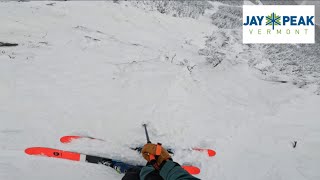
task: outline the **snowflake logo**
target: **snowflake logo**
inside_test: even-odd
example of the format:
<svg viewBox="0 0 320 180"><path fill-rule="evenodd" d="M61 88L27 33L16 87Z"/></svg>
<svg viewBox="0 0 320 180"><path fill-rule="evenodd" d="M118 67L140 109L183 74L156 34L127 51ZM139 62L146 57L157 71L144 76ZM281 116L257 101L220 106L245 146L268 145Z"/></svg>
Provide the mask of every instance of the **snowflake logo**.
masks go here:
<svg viewBox="0 0 320 180"><path fill-rule="evenodd" d="M278 25L281 25L281 21L280 20L281 16L279 16L274 13L273 13L266 17L267 20L266 25L272 26L273 31L274 29L274 27Z"/></svg>

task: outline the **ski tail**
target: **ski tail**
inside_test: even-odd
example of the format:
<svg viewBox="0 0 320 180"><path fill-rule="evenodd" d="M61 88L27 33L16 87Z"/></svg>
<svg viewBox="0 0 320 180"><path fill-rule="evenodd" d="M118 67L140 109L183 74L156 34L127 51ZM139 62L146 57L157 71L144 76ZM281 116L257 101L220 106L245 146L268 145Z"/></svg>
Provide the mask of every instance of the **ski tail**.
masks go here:
<svg viewBox="0 0 320 180"><path fill-rule="evenodd" d="M192 175L195 175L200 174L200 169L194 166L183 165L182 167L181 165L182 168Z"/></svg>

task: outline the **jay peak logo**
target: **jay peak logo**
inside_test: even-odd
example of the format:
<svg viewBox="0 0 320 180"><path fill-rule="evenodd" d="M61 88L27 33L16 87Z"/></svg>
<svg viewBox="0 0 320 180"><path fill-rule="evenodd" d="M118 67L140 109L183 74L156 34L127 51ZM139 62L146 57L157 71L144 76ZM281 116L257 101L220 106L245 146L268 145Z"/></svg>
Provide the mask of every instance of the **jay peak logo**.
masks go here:
<svg viewBox="0 0 320 180"><path fill-rule="evenodd" d="M287 5L275 6L271 5L261 6L249 5L251 6L243 5L243 43L314 43L315 37L315 25L314 6L312 5L305 6L295 5Z"/></svg>
<svg viewBox="0 0 320 180"><path fill-rule="evenodd" d="M253 17L247 16L246 21L244 24L245 26L249 25L250 26L261 26L262 24L262 20L265 19L266 19L266 25L272 26L272 30L274 30L276 25L281 25L285 26L289 24L289 25L294 26L305 26L314 25L313 18L314 20L314 16L305 16L307 17L299 16L301 17L295 16L283 16L282 24L281 21L281 16L276 15L275 13L272 13L268 16L251 16Z"/></svg>

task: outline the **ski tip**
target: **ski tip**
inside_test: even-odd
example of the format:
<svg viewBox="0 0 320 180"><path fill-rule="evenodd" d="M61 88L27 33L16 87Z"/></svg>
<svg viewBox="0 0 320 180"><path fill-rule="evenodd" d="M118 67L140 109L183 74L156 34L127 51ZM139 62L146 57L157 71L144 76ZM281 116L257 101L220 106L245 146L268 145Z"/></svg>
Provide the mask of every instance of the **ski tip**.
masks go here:
<svg viewBox="0 0 320 180"><path fill-rule="evenodd" d="M25 153L29 155L44 155L48 154L52 151L56 151L58 150L44 147L31 147L26 149L25 148Z"/></svg>
<svg viewBox="0 0 320 180"><path fill-rule="evenodd" d="M206 151L208 152L208 156L211 157L215 156L216 154L217 153L213 150L209 149Z"/></svg>
<svg viewBox="0 0 320 180"><path fill-rule="evenodd" d="M25 153L29 155L34 155L50 157L56 158L65 159L76 161L80 161L81 155L80 153L74 152L64 151L62 150L45 147L32 147L25 149Z"/></svg>
<svg viewBox="0 0 320 180"><path fill-rule="evenodd" d="M192 166L182 166L184 170L185 170L192 175L196 175L200 173L200 169L198 167Z"/></svg>
<svg viewBox="0 0 320 180"><path fill-rule="evenodd" d="M78 139L82 137L80 136L64 136L60 138L60 142L63 143L69 143L74 139Z"/></svg>
<svg viewBox="0 0 320 180"><path fill-rule="evenodd" d="M38 148L39 147L31 147L33 148L29 148L25 149L25 153L30 155L37 154L39 153L36 153Z"/></svg>
<svg viewBox="0 0 320 180"><path fill-rule="evenodd" d="M54 149L43 147L31 147L26 149L25 148L25 153L29 155L45 155L50 154L51 151L56 151L56 149Z"/></svg>

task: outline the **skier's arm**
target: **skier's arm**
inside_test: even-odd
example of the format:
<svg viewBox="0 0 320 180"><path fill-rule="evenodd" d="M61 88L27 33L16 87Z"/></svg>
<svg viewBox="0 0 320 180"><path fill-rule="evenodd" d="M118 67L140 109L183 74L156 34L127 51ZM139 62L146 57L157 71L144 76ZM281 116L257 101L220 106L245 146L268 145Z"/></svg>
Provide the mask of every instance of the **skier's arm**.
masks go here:
<svg viewBox="0 0 320 180"><path fill-rule="evenodd" d="M199 179L194 177L191 175L186 171L177 163L174 162L170 160L167 160L163 165L160 170L159 173L161 177L165 180L199 180ZM140 179L143 180L157 180L154 178L158 176L157 174L158 172L152 167L154 166L148 165L150 166L143 167L140 173Z"/></svg>
<svg viewBox="0 0 320 180"><path fill-rule="evenodd" d="M144 167L143 167L140 172L140 180L158 180L156 179L162 180L160 176L158 171L155 170L153 166L149 165Z"/></svg>

